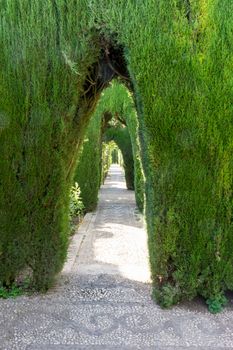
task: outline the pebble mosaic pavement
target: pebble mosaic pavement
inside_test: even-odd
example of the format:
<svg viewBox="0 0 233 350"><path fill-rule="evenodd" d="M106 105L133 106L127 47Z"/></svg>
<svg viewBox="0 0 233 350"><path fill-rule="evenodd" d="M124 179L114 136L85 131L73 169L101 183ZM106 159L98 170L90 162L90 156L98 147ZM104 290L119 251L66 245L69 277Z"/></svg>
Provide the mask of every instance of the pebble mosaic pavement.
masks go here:
<svg viewBox="0 0 233 350"><path fill-rule="evenodd" d="M210 314L201 300L197 300L177 306L170 310L163 310L151 300L151 291L145 230L141 218L136 212L133 192L126 190L121 169L113 165L105 185L101 188L99 205L92 224L88 229L70 273L62 274L55 288L45 295L22 296L15 299L0 300L0 350L9 350L134 350L138 349L171 350L227 350L233 349L233 306L232 295L228 306L221 314L215 315Z"/></svg>

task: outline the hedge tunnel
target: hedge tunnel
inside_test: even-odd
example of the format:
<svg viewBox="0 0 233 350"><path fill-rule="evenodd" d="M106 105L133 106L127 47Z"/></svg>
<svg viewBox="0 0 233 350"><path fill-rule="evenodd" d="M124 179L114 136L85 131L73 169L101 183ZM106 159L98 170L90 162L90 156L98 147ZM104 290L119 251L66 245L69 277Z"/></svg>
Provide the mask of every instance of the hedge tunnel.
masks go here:
<svg viewBox="0 0 233 350"><path fill-rule="evenodd" d="M134 161L132 147L129 132L127 128L128 127L123 128L119 126L115 127L109 127L106 131L104 137L105 135L105 142L114 141L117 145L121 151L122 153L124 164L123 163L125 173L126 185L128 190L134 190Z"/></svg>
<svg viewBox="0 0 233 350"><path fill-rule="evenodd" d="M101 162L102 146L103 142L115 141L122 153L127 188L135 191L136 200L138 208L143 212L144 193L144 180L140 155L140 150L138 130L138 123L135 106L130 92L125 85L114 79L109 87L102 93L94 113L90 121L85 134L85 138L82 149L78 158L78 163L75 172L74 181L78 183L80 187L83 201L86 211L91 211L95 209L98 201L98 192L103 176Z"/></svg>
<svg viewBox="0 0 233 350"><path fill-rule="evenodd" d="M232 73L233 51L233 2L228 0L217 1L189 0L150 0L146 1L120 0L116 2L104 0L26 0L21 2L2 0L0 11L0 244L0 281L5 285L11 284L19 272L28 265L33 271L33 284L39 290L47 289L62 266L66 256L69 226L68 220L69 192L73 182L77 159L90 120L102 92L114 78L118 78L132 93L137 112L140 153L145 179L145 213L147 224L149 250L155 297L162 306L169 306L183 299L191 299L199 293L207 299L211 310L220 309L224 301L224 290L233 289L233 225L232 214L233 146Z"/></svg>

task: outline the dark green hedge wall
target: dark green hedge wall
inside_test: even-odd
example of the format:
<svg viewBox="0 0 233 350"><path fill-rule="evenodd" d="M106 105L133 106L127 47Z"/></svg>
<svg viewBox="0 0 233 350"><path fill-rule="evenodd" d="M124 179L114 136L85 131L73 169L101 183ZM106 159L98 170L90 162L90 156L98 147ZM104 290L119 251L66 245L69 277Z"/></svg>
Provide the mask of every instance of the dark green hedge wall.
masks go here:
<svg viewBox="0 0 233 350"><path fill-rule="evenodd" d="M31 0L22 2L2 1L0 9L0 115L1 120L0 143L1 147L0 158L0 281L4 284L10 284L18 273L25 267L30 267L33 271L33 284L39 289L47 289L51 284L55 275L61 268L66 256L69 227L68 222L69 194L78 150L83 138L83 134L101 88L94 94L88 94L86 80L90 66L99 54L97 46L89 47L94 32L83 33L83 26L87 25L89 21L80 18L80 13L75 2L68 2L65 10L63 1L48 2Z"/></svg>

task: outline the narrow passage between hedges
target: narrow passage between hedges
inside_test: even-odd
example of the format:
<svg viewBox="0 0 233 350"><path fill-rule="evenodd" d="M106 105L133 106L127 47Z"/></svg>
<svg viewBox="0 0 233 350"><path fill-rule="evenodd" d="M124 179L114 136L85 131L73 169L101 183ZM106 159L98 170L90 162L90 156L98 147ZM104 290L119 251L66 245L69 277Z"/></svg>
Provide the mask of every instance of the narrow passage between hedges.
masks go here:
<svg viewBox="0 0 233 350"><path fill-rule="evenodd" d="M88 230L84 240L81 246L80 252L73 269L74 273L83 274L112 274L121 276L135 281L146 282L150 281L150 275L148 258L147 237L145 230L143 227L142 217L136 208L134 192L126 190L125 180L122 168L118 165L112 165L110 169L106 180L100 191L99 204L92 223Z"/></svg>
<svg viewBox="0 0 233 350"><path fill-rule="evenodd" d="M66 265L56 287L44 295L23 296L15 299L0 300L0 349L9 350L132 350L140 349L147 350L214 350L233 349L232 333L233 329L233 319L232 304L221 314L213 315L208 312L204 303L198 300L176 306L169 310L162 310L151 298L151 284L147 283L150 277L148 264L147 237L143 224L135 209L134 192L126 190L122 169L115 165L111 168L105 184L100 191L100 199L96 213L89 215L80 227L72 244L74 258L72 264L68 261Z"/></svg>

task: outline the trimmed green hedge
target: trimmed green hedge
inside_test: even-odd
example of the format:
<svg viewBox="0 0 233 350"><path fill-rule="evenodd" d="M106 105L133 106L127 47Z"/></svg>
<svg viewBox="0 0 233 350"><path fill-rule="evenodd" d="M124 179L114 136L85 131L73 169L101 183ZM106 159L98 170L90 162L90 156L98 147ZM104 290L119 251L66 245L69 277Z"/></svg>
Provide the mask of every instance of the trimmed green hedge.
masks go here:
<svg viewBox="0 0 233 350"><path fill-rule="evenodd" d="M82 149L75 172L74 181L78 183L81 190L82 198L83 203L86 211L88 212L92 211L96 208L98 200L98 194L99 188L101 184L101 166L102 144L102 134L101 130L102 120L101 116L96 113L93 117L92 117L86 133Z"/></svg>
<svg viewBox="0 0 233 350"><path fill-rule="evenodd" d="M86 126L101 90L106 85L106 78L97 93L93 93L93 88L88 86L87 78L90 67L100 54L97 46L90 47L90 43L96 36L91 30L84 34L82 27L88 24L88 19L81 20L77 2L69 2L65 8L63 1L45 2L41 0L25 1L20 3L12 1L2 2L0 10L0 110L1 121L0 142L1 146L0 159L0 281L5 285L11 284L17 274L25 267L30 267L33 272L33 283L37 289L46 289L52 284L55 274L62 268L66 255L69 230L69 197L78 151L81 144ZM80 41L76 42L78 32Z"/></svg>
<svg viewBox="0 0 233 350"><path fill-rule="evenodd" d="M230 0L212 1L149 0L139 5L132 1L110 2L106 0L56 0L52 1L34 0L17 1L2 1L0 12L0 113L1 117L0 190L0 280L8 285L21 268L30 265L34 272L34 282L38 289L47 288L51 283L54 275L61 267L66 256L67 238L68 199L78 153L88 121L101 92L111 79L117 75L124 80L133 93L137 109L143 166L145 177L146 211L151 267L157 301L167 307L183 299L191 299L198 293L207 298L212 311L223 303L222 293L227 289L233 289L232 212L233 144L232 79L233 35L231 25L233 21L233 4Z"/></svg>

